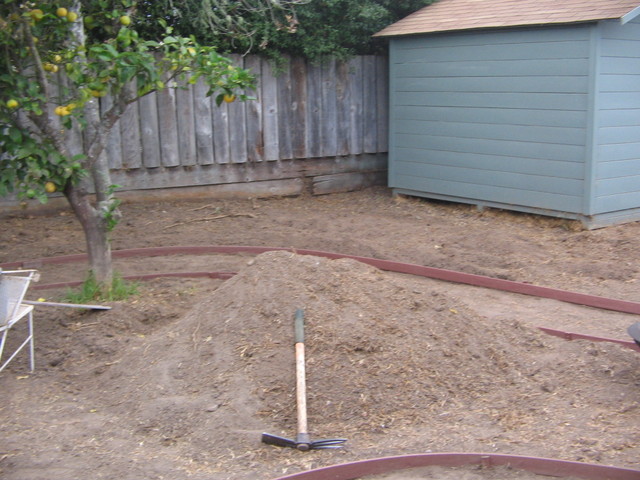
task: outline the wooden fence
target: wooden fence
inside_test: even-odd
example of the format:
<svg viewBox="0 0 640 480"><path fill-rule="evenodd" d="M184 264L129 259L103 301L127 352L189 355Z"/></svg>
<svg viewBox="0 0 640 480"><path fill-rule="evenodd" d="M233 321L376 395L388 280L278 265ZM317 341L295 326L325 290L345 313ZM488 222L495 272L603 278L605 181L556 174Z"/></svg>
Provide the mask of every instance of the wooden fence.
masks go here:
<svg viewBox="0 0 640 480"><path fill-rule="evenodd" d="M234 184L243 191L260 193L265 187L270 194L296 193L310 177L316 193L341 190L384 181L386 168L388 97L388 70L386 57L360 56L345 62L330 59L318 65L293 57L284 68L275 73L270 62L257 56L237 57L233 63L251 70L258 78L258 90L251 94L258 99L216 106L214 97L205 97L207 87L201 82L184 89L169 89L148 95L130 106L115 128L108 143L107 154L114 181L126 190L141 190Z"/></svg>

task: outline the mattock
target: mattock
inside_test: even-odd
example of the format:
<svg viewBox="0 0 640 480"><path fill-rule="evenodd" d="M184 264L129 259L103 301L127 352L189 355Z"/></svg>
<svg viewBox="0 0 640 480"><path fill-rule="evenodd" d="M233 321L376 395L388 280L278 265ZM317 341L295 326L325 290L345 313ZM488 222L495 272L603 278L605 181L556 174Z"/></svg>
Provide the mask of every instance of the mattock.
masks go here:
<svg viewBox="0 0 640 480"><path fill-rule="evenodd" d="M302 451L317 449L341 448L346 439L326 439L311 441L308 431L307 417L305 361L304 326L304 311L298 308L295 313L295 348L296 370L296 392L297 414L297 434L295 440L266 433L262 433L262 442L268 444L278 446L295 448Z"/></svg>

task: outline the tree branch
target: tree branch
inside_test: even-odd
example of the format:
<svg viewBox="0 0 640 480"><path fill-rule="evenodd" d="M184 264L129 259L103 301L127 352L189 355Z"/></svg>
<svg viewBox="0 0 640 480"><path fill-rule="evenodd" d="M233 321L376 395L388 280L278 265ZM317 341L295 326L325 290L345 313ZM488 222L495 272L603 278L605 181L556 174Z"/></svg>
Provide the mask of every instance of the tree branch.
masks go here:
<svg viewBox="0 0 640 480"><path fill-rule="evenodd" d="M43 66L42 61L28 22L27 18L21 18L21 34L23 35L32 57L34 61L35 77L44 97L44 104L47 105L51 102L51 89ZM50 115L37 115L32 110L28 114L29 121L39 130L41 135L51 140L59 151L66 152L66 146L59 129L59 125L55 124Z"/></svg>

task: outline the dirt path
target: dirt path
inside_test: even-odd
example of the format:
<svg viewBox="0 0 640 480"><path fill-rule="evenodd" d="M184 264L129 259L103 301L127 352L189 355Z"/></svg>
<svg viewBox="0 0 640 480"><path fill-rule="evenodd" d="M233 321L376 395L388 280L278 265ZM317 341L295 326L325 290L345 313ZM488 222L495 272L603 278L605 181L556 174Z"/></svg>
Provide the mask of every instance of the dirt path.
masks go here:
<svg viewBox="0 0 640 480"><path fill-rule="evenodd" d="M349 260L330 260L273 251L259 256L219 255L137 258L116 262L123 275L175 271L239 271L231 280L191 279L159 279L142 284L140 296L100 313L41 307L37 309L37 371L26 376L26 359L18 360L0 376L1 413L0 472L6 480L55 478L120 478L269 479L308 468L385 455L447 451L478 451L543 456L640 469L639 354L616 345L562 340L542 334L536 327L542 326L628 340L625 330L638 316L386 272ZM414 199L394 199L382 188L322 197L124 203L124 220L113 236L114 249L184 245L248 245L304 248L402 261L638 302L640 268L640 222L588 232L573 222ZM41 214L4 214L0 242L0 262L84 252L83 236L75 219L64 209ZM301 453L260 444L261 431L293 437L295 421L292 321L295 308L304 308L308 324L308 371L310 423L314 437L348 437L347 447L341 451ZM43 266L41 284L83 279L84 265ZM60 291L31 290L31 298L59 299ZM464 479L480 474L469 470Z"/></svg>

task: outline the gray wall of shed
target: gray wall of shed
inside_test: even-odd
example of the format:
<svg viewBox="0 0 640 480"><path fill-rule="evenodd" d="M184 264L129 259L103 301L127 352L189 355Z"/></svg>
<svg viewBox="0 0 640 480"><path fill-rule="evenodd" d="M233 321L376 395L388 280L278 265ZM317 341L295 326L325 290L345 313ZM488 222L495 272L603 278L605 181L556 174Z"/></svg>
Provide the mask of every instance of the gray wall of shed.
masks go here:
<svg viewBox="0 0 640 480"><path fill-rule="evenodd" d="M618 216L631 215L640 216L634 209L640 209L640 20L623 25L618 21L601 22L598 27L598 60L597 71L594 137L594 155L595 161L591 213L598 214L616 212Z"/></svg>
<svg viewBox="0 0 640 480"><path fill-rule="evenodd" d="M563 216L574 217L584 214L587 146L590 129L590 79L593 24L547 28L528 28L393 38L390 43L390 112L389 185L398 192Z"/></svg>

